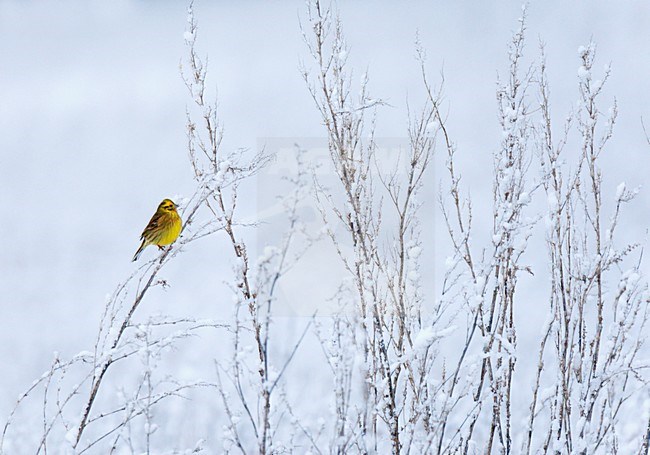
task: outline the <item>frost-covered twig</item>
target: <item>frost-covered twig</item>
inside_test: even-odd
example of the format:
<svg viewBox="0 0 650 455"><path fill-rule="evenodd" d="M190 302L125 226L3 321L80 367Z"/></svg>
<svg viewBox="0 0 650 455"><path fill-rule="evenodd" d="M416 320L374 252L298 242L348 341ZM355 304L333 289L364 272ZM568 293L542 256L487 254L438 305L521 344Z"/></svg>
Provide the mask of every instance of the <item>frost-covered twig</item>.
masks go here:
<svg viewBox="0 0 650 455"><path fill-rule="evenodd" d="M579 49L578 85L581 98L575 115L569 117L560 140L556 144L552 137L552 120L550 112L550 93L544 57L539 72L539 93L542 121L536 132L544 188L548 202L547 237L551 275L550 303L551 313L543 331L533 397L530 409L525 447L527 454L536 451L534 434L539 434L537 445L542 451L588 453L606 446L608 452L617 452L617 419L626 402L646 386L647 382L636 360L644 338L642 334L647 323L647 285L642 278L637 261L627 270L620 269L636 245L615 246L615 232L619 223L622 205L631 201L636 194L623 183L617 187L613 212L605 226L602 170L599 165L600 156L613 133L616 111L615 103L603 129L599 130L598 98L610 73L607 67L601 81L593 78L595 47L591 44ZM572 171L562 158L571 132L570 124L575 121L581 142L581 148ZM555 386L543 388L545 369L549 372ZM544 362L548 339L553 341L553 355ZM546 424L535 418L542 413L551 424ZM606 292L614 284L617 292ZM640 381L641 387L636 391L633 385Z"/></svg>
<svg viewBox="0 0 650 455"><path fill-rule="evenodd" d="M347 61L348 49L343 35L341 22L335 13L318 1L309 3L307 17L310 30L303 24L303 36L314 62L314 71L303 69L303 76L322 118L327 133L330 157L339 183L340 198L324 190L324 183L317 180L317 201L329 237L351 279L350 289L343 287L339 293L344 312L351 312L350 316L335 315L330 337L322 337L320 341L333 344L323 350L336 362L331 362L336 386L336 423L334 439L337 452L344 452L353 448L363 451L387 450L389 445L393 453L412 450L424 444L416 433L418 425L431 426L432 422L426 378L434 349L415 349L415 340L425 325L436 320L421 314L419 258L422 250L419 234L418 212L422 205L418 198L433 151L437 129L434 106L429 103L410 121L408 150L393 169L382 172L376 164L383 159L374 138L375 118L369 118L368 106L381 105L368 95L369 77L364 75L356 95ZM355 392L352 384L357 380L348 360L357 356L364 356L359 362L361 389ZM359 392L366 404L361 407L349 406L349 396ZM343 226L348 239L336 236L333 225ZM384 237L391 246L381 246ZM356 350L358 354L347 354L346 350ZM340 330L353 330L351 335Z"/></svg>

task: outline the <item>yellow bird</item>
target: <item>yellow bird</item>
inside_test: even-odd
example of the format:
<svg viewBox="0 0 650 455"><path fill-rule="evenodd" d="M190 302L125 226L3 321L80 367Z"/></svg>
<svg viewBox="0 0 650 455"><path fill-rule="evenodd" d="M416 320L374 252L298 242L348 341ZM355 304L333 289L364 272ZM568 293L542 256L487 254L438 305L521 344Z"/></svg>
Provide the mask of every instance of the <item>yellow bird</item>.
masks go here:
<svg viewBox="0 0 650 455"><path fill-rule="evenodd" d="M172 244L178 237L181 231L182 225L182 221L177 212L177 205L169 199L164 199L159 205L155 213L144 230L141 236L142 244L136 252L133 258L133 262L137 260L144 249L150 245L157 245L161 250L163 246Z"/></svg>

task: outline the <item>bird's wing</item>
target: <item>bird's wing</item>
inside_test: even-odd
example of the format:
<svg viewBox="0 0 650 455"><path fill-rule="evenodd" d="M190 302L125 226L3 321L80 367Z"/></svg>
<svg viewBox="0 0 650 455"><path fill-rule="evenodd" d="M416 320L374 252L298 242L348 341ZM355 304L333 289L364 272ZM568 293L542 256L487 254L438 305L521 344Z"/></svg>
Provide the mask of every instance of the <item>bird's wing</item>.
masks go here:
<svg viewBox="0 0 650 455"><path fill-rule="evenodd" d="M157 230L159 227L162 215L163 214L157 213L155 213L149 222L144 230L141 235L141 239L143 239L147 237L151 232Z"/></svg>

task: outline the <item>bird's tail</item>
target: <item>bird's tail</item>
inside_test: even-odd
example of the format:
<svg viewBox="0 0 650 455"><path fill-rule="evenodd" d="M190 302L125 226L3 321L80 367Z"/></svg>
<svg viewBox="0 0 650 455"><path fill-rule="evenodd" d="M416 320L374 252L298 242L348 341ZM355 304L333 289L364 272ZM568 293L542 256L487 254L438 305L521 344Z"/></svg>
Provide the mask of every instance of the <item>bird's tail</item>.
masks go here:
<svg viewBox="0 0 650 455"><path fill-rule="evenodd" d="M135 262L140 256L142 252L147 245L146 244L146 240L143 239L142 243L136 252L132 260L132 262Z"/></svg>

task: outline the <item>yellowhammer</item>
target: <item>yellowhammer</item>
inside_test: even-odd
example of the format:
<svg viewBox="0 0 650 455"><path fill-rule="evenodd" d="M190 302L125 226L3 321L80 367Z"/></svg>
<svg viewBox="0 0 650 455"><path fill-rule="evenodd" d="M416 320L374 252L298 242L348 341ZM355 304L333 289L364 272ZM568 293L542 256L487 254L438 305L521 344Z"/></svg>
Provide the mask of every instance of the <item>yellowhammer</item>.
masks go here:
<svg viewBox="0 0 650 455"><path fill-rule="evenodd" d="M182 221L176 210L177 207L175 203L169 199L164 199L159 205L155 213L144 230L141 236L142 244L136 252L133 258L133 262L137 260L144 249L150 245L157 245L161 250L163 246L172 244L178 237L181 231L182 225Z"/></svg>

